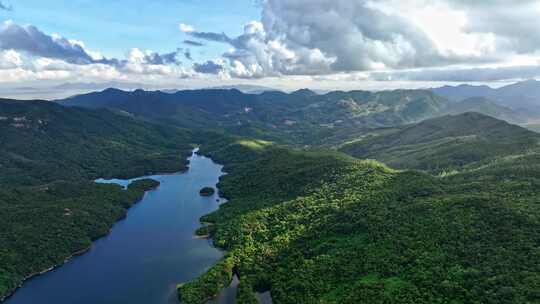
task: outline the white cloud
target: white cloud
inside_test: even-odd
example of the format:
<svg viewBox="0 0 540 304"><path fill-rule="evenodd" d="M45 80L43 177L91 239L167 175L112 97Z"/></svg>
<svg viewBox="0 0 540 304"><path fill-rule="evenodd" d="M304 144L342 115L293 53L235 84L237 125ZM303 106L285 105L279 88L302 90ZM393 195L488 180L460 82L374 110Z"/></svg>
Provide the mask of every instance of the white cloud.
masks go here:
<svg viewBox="0 0 540 304"><path fill-rule="evenodd" d="M231 48L219 58L205 58L197 63L189 60L191 52L179 49L165 54L134 47L122 58L107 58L98 51L88 49L83 41L65 38L60 34L47 34L32 25L20 26L10 21L0 24L0 83L49 79L53 81L64 79L83 81L111 81L115 80L173 84L180 79L203 81L243 78L250 78L254 81L276 81L283 78L285 83L311 84L324 82L352 84L374 80L425 81L496 81L508 79L540 77L540 33L537 29L540 16L540 0L515 0L510 4L505 0L481 1L451 0L266 0L261 2L261 19L245 24L241 35L233 38L217 28L215 32L198 32L193 25L179 23L178 28L183 34L197 39L187 40L189 46L198 45L202 53L205 40L225 44ZM183 55L188 58L186 65L182 65L177 55ZM201 53L197 53L195 59L205 56Z"/></svg>
<svg viewBox="0 0 540 304"><path fill-rule="evenodd" d="M190 33L195 31L194 27L193 26L182 23L180 23L179 26L180 31L184 33Z"/></svg>
<svg viewBox="0 0 540 304"><path fill-rule="evenodd" d="M214 32L198 32L191 26L184 32L196 38L230 44L233 48L223 55L229 62L229 71L232 76L256 78L289 75L324 75L340 73L417 69L478 67L495 64L502 65L518 60L529 61L540 52L540 33L537 29L537 21L540 17L540 1L526 0L513 1L510 9L507 1L425 0L267 0L262 3L262 16L260 21L253 21L245 25L243 35L231 38L224 33Z"/></svg>
<svg viewBox="0 0 540 304"><path fill-rule="evenodd" d="M4 51L0 51L0 69L11 69L19 67L23 65L23 60L21 55L17 52L13 50L8 50Z"/></svg>

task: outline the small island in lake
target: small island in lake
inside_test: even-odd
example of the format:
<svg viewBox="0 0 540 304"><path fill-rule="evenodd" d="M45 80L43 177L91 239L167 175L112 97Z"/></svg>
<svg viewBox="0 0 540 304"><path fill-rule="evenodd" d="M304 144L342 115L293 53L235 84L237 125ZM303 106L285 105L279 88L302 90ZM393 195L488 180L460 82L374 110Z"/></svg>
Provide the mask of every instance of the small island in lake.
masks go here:
<svg viewBox="0 0 540 304"><path fill-rule="evenodd" d="M199 192L201 196L211 196L215 193L215 189L211 187L203 187Z"/></svg>

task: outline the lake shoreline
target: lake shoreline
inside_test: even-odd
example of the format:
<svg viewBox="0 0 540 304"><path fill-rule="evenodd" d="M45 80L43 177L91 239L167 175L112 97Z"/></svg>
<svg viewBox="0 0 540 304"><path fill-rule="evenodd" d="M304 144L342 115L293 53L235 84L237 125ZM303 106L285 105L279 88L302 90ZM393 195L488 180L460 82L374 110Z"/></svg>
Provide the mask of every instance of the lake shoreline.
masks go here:
<svg viewBox="0 0 540 304"><path fill-rule="evenodd" d="M107 232L91 239L91 244L87 247L76 251L64 258L63 262L57 264L38 272L35 272L23 278L20 284L14 288L10 290L4 295L0 297L0 304L6 301L10 298L28 281L34 278L47 273L56 269L66 264L75 257L82 255L90 251L94 242L109 235L116 224L127 218L128 213L131 208L141 202L146 194L146 193L157 189L160 185L159 183L155 186L145 190L142 196L137 198L134 202L132 202L128 208L124 209L125 213L115 220ZM162 174L179 174L187 172L189 169L189 161L184 170L179 171L175 172L166 172Z"/></svg>

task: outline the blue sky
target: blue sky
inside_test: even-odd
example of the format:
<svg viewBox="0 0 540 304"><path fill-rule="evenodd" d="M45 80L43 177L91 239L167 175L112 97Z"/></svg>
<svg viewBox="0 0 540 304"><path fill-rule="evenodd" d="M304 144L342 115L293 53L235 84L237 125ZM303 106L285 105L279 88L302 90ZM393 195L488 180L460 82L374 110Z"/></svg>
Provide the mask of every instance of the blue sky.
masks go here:
<svg viewBox="0 0 540 304"><path fill-rule="evenodd" d="M487 83L494 86L525 79L540 78L540 32L537 27L540 16L540 0L517 0L509 10L506 1L431 0L167 0L142 1L70 0L0 0L0 95L18 91L20 87L46 88L32 91L35 98L49 89L65 83L76 83L78 87L95 89L113 84L127 87L160 88L191 88L238 84L254 84L289 90L307 87L317 89L383 89L428 87L459 83ZM199 41L203 46L186 45L183 40Z"/></svg>
<svg viewBox="0 0 540 304"><path fill-rule="evenodd" d="M0 18L13 21L18 24L33 24L46 33L56 33L67 38L83 41L88 49L96 50L108 57L122 57L131 48L149 49L162 53L169 52L179 47L186 47L181 43L187 37L177 29L180 22L189 24L203 31L223 32L235 36L242 32L243 24L260 18L260 8L254 1L244 0L211 1L197 0L154 0L150 1L124 0L105 1L87 0L56 0L52 1L34 0L9 1L14 11L0 11ZM220 44L212 44L212 47L202 50L205 55L201 56L194 52L194 57L214 58L220 56L228 47Z"/></svg>

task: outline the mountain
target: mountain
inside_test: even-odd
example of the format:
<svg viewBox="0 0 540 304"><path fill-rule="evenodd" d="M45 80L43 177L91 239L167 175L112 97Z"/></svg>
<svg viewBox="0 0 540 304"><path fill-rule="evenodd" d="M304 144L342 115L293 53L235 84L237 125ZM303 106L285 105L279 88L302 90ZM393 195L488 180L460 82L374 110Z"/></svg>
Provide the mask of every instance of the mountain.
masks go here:
<svg viewBox="0 0 540 304"><path fill-rule="evenodd" d="M533 303L537 300L540 265L538 237L540 210L538 203L540 154L508 156L469 171L438 177L419 171L393 170L375 161L360 161L333 151L301 151L245 140L223 143L201 150L225 164L226 175L220 182L220 189L229 201L216 211L202 218L207 225L197 232L202 235L211 234L215 245L227 251L222 259L197 279L179 284L179 295L183 304L205 303L230 283L235 274L240 278L236 299L238 303L257 303L254 292L270 291L273 303L501 303ZM422 127L423 135L404 133L404 140L410 143L451 135L463 134L454 123L462 123L491 140L511 141L508 136L530 136L529 132L488 117L477 114L467 114L440 120L444 127L437 127L436 120Z"/></svg>
<svg viewBox="0 0 540 304"><path fill-rule="evenodd" d="M139 91L127 92L113 89L72 98L59 104L41 101L0 100L0 166L5 174L0 176L0 297L10 292L26 278L61 262L74 253L88 249L92 240L107 233L114 222L126 214L126 209L142 197L144 191L159 186L154 180L142 180L123 190L120 186L97 184L91 181L100 175L125 177L163 170L171 171L185 168L185 162L178 162L190 152L193 143L200 144L200 152L224 164L227 174L220 180L219 190L229 201L200 220L206 223L196 234L211 235L215 245L225 250L222 259L194 280L177 285L182 304L204 303L229 284L235 274L240 278L236 299L238 303L256 303L255 292L269 291L274 303L533 303L537 300L540 266L538 235L540 228L539 134L477 112L437 117L452 105L431 91L417 90L332 92L320 95L305 89L293 93L267 92L257 95L231 90L192 90L173 93ZM295 140L290 146L306 143L323 144L348 138L358 138L342 146L341 151L290 147L260 139L237 136L255 129L261 137ZM490 105L487 101L471 100L468 104ZM390 167L377 161L357 159L369 157L387 162ZM177 127L190 126L190 131Z"/></svg>
<svg viewBox="0 0 540 304"><path fill-rule="evenodd" d="M99 177L109 178L113 177L126 178L144 175L154 172L174 172L185 169L187 164L186 157L191 153L192 141L201 135L194 136L191 131L151 124L102 109L94 110L63 106L47 101L19 101L0 99L0 202L0 299L20 285L24 279L64 262L71 255L88 249L95 238L105 235L116 221L125 216L127 208L142 198L145 191L156 187L159 183L147 180L134 183L126 190L114 185L97 184L92 181Z"/></svg>
<svg viewBox="0 0 540 304"><path fill-rule="evenodd" d="M530 109L536 112L540 111L540 81L534 80L529 80L505 86L497 89L493 97L494 100L502 104L515 109Z"/></svg>
<svg viewBox="0 0 540 304"><path fill-rule="evenodd" d="M235 89L247 94L260 94L264 92L279 91L281 91L270 87L254 85L243 84L239 84L237 85L228 85L212 87L207 88L205 89L216 90L228 90Z"/></svg>
<svg viewBox="0 0 540 304"><path fill-rule="evenodd" d="M362 139L358 141L343 145L339 150L358 158L371 158L376 159L396 168L413 168L437 172L458 169L476 162L487 162L496 158L508 155L524 153L537 147L540 141L540 134L525 129L491 117L477 113L466 113L457 115L449 115L398 128L392 132Z"/></svg>
<svg viewBox="0 0 540 304"><path fill-rule="evenodd" d="M526 123L530 116L522 111L514 110L499 104L489 99L482 97L471 97L463 100L448 104L447 108L444 111L445 114L459 114L469 112L476 112L512 123Z"/></svg>
<svg viewBox="0 0 540 304"><path fill-rule="evenodd" d="M497 90L485 85L478 86L463 84L456 86L445 86L437 88L432 89L435 93L448 99L452 101L460 101L468 98L475 97L487 97L491 96Z"/></svg>
<svg viewBox="0 0 540 304"><path fill-rule="evenodd" d="M168 123L187 128L221 129L236 135L261 138L289 144L310 145L338 142L352 134L362 132L366 129L392 126L415 122L438 115L445 108L447 100L427 90L401 90L377 92L359 91L344 92L336 91L321 95L307 89L298 90L289 94L277 91L266 92L259 94L246 94L236 90L186 90L170 94L159 91L144 91L140 90L129 92L113 89L101 91L57 101L63 105L96 108L109 108L149 120Z"/></svg>
<svg viewBox="0 0 540 304"><path fill-rule="evenodd" d="M457 101L472 97L484 97L492 100L504 106L514 109L523 109L535 112L536 114L540 113L540 81L534 80L527 80L498 88L496 89L485 86L462 85L454 87L450 86L446 86L432 89L433 92L450 100Z"/></svg>
<svg viewBox="0 0 540 304"><path fill-rule="evenodd" d="M0 176L0 183L10 183L29 184L59 180L82 179L92 179L100 177L143 175L149 172L179 170L183 168L185 154L190 150L191 132L172 129L146 123L113 113L104 109L96 111L78 108L64 107L54 103L45 101L26 101L0 100L0 165L7 174Z"/></svg>

